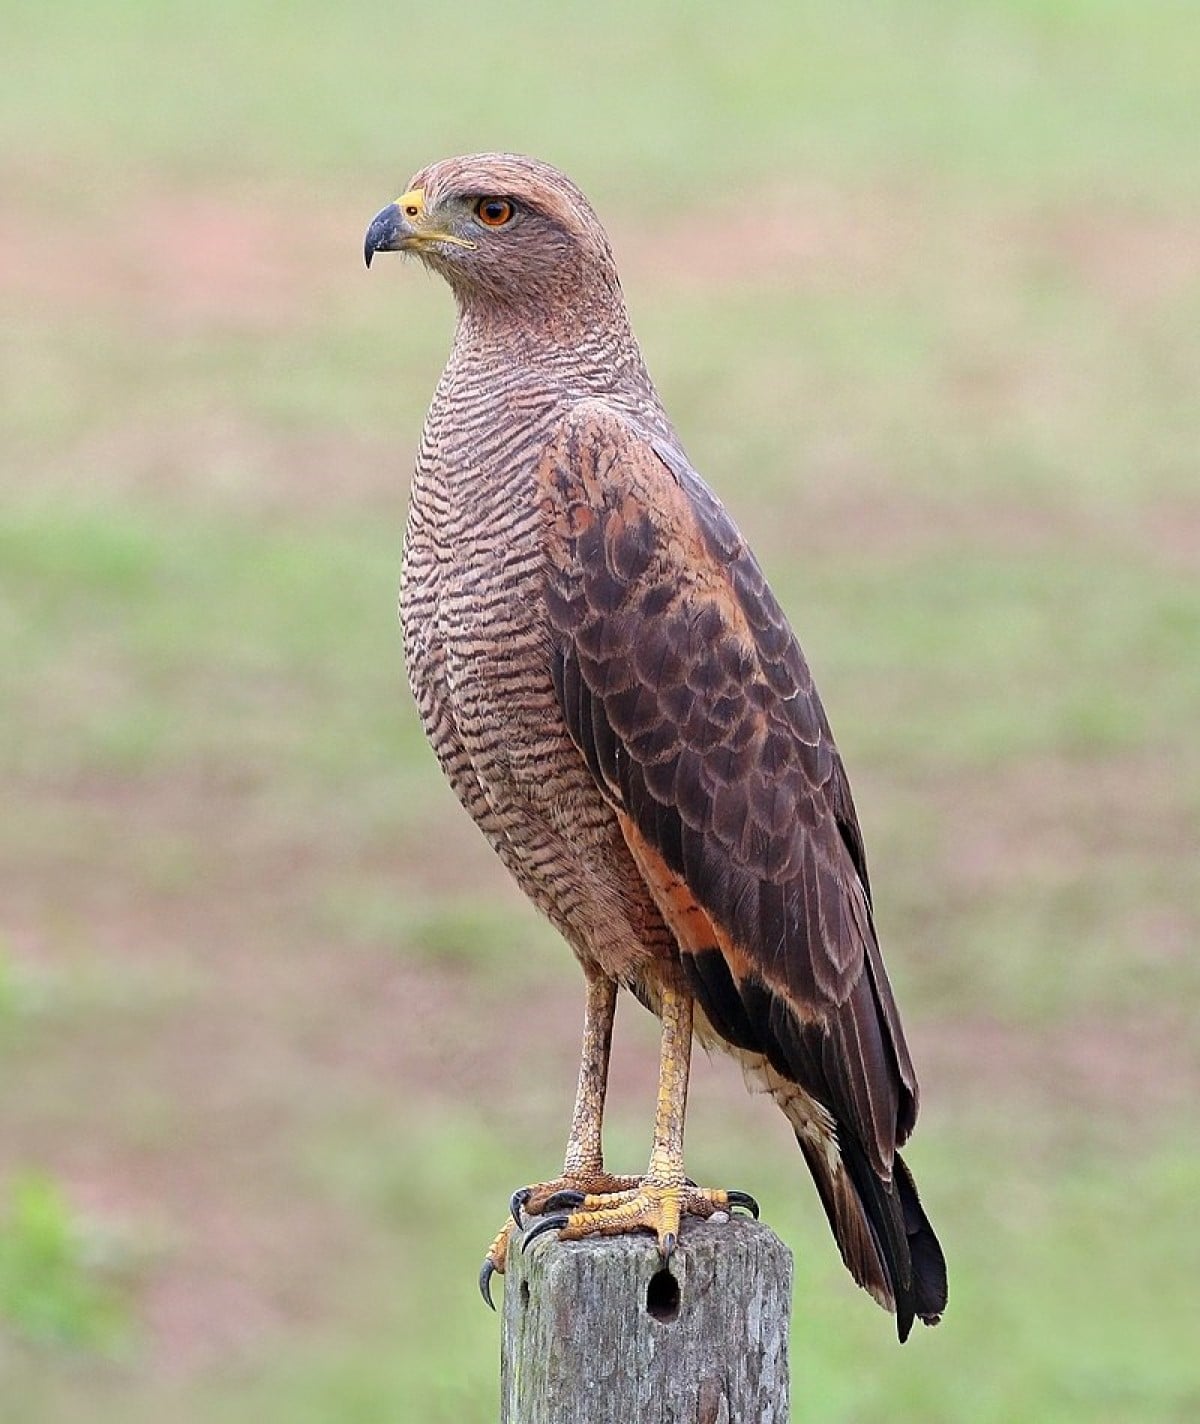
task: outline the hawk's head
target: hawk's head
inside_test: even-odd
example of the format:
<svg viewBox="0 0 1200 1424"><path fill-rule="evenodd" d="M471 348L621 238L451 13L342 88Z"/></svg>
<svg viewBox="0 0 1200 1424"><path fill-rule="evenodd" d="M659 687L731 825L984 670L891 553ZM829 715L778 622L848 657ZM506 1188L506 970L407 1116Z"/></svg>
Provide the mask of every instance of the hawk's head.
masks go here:
<svg viewBox="0 0 1200 1424"><path fill-rule="evenodd" d="M598 283L614 292L620 288L608 240L588 200L566 176L548 164L521 155L495 153L455 157L431 165L414 175L406 192L376 215L367 232L364 253L367 265L378 251L413 253L446 278L463 306L481 299L510 306L547 306L577 299Z"/></svg>

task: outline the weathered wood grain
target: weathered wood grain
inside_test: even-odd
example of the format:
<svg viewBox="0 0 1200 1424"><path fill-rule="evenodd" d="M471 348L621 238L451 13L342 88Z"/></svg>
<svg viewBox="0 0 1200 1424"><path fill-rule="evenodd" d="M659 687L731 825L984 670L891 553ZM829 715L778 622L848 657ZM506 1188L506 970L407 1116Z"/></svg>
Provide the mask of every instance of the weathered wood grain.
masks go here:
<svg viewBox="0 0 1200 1424"><path fill-rule="evenodd" d="M502 1424L788 1424L788 1340L792 1271L791 1253L767 1227L746 1220L688 1224L666 1274L651 1237L592 1238L567 1244L544 1236L523 1256L515 1241L505 1278L502 1333Z"/></svg>

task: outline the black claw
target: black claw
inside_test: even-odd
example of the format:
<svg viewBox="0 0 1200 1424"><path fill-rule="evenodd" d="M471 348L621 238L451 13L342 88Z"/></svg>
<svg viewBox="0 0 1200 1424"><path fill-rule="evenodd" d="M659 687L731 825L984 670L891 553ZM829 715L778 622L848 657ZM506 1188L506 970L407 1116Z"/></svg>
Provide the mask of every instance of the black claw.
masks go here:
<svg viewBox="0 0 1200 1424"><path fill-rule="evenodd" d="M585 1200L585 1194L574 1190L566 1189L554 1194L546 1200L542 1206L542 1212L557 1212L564 1209L573 1210L582 1205Z"/></svg>
<svg viewBox="0 0 1200 1424"><path fill-rule="evenodd" d="M743 1207L750 1213L754 1220L758 1220L760 1214L759 1205L755 1198L747 1193L739 1191L727 1191L728 1203L730 1207Z"/></svg>
<svg viewBox="0 0 1200 1424"><path fill-rule="evenodd" d="M532 1195L532 1190L528 1187L523 1187L515 1191L510 1199L510 1212L515 1224L519 1229L523 1227L522 1208Z"/></svg>
<svg viewBox="0 0 1200 1424"><path fill-rule="evenodd" d="M478 1281L480 1292L484 1301L494 1313L496 1308L491 1297L490 1280L495 1271L495 1267L490 1259L485 1259L479 1274Z"/></svg>
<svg viewBox="0 0 1200 1424"><path fill-rule="evenodd" d="M522 1241L522 1253L526 1252L533 1241L539 1236L549 1231L558 1230L567 1225L569 1219L566 1213L541 1217L535 1225L525 1232Z"/></svg>
<svg viewBox="0 0 1200 1424"><path fill-rule="evenodd" d="M674 1233L669 1232L664 1236L660 1250L662 1259L665 1263L669 1261L675 1249L676 1243L676 1237Z"/></svg>

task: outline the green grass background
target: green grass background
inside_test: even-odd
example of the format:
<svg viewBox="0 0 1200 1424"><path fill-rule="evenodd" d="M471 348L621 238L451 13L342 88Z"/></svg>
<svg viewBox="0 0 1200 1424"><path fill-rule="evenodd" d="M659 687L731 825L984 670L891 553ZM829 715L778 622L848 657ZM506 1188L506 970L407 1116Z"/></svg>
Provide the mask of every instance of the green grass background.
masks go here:
<svg viewBox="0 0 1200 1424"><path fill-rule="evenodd" d="M473 1276L513 1187L556 1167L573 1081L579 984L570 957L514 893L438 778L404 688L394 610L408 468L453 319L445 291L397 262L361 271L361 231L416 167L452 151L512 147L556 160L583 184L610 225L645 352L691 454L755 543L813 661L861 803L887 951L926 1091L912 1162L951 1261L947 1320L898 1350L887 1320L846 1280L784 1124L721 1064L698 1061L688 1160L698 1177L753 1189L796 1254L794 1412L809 1421L1186 1421L1200 1417L1196 969L1200 906L1200 169L1195 156L1197 9L1171 0L1076 0L694 5L66 4L41 7L0 3L0 785L0 1420L488 1421L497 1417L497 1322L478 1305ZM626 1170L646 1153L656 1035L630 1007L620 1018L609 1153Z"/></svg>

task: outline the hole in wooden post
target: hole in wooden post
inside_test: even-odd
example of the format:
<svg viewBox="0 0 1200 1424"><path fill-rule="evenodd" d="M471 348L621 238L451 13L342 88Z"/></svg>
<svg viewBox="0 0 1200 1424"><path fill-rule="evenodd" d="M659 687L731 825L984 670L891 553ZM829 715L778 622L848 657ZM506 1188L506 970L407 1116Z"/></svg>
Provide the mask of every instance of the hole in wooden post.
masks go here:
<svg viewBox="0 0 1200 1424"><path fill-rule="evenodd" d="M522 1280L520 1288L520 1301L522 1308L528 1307L530 1300L530 1289L528 1281Z"/></svg>
<svg viewBox="0 0 1200 1424"><path fill-rule="evenodd" d="M646 1303L647 1314L661 1322L668 1323L672 1322L678 1317L681 1297L678 1281L667 1268L662 1268L650 1279L647 1290Z"/></svg>

